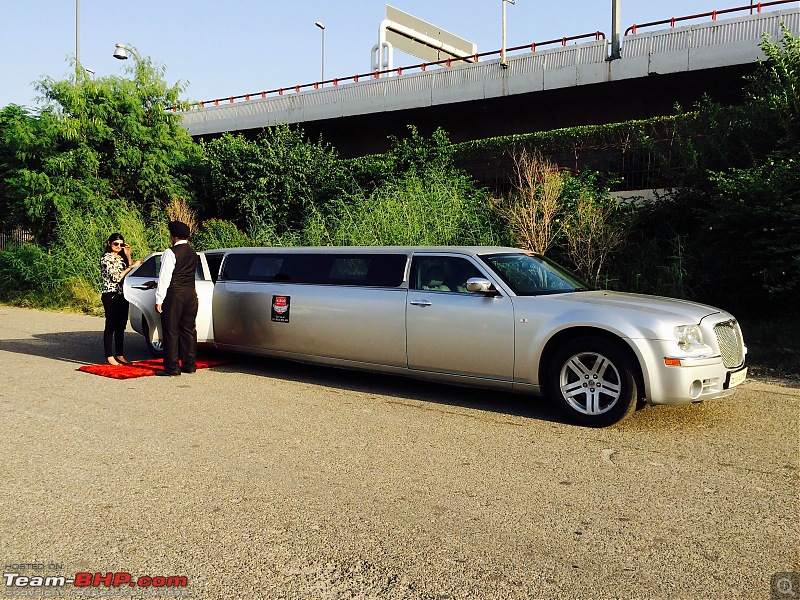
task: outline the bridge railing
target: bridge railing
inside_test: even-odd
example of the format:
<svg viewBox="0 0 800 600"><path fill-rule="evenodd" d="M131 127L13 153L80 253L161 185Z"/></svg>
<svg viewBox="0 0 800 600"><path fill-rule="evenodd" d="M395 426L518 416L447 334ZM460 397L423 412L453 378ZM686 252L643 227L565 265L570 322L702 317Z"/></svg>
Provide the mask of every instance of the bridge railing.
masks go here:
<svg viewBox="0 0 800 600"><path fill-rule="evenodd" d="M774 0L767 2L761 2L754 4L744 6L712 11L698 14L679 17L672 17L668 19L639 24L634 24L625 31L624 36L636 35L639 29L669 24L673 29L677 23L710 17L712 21L716 21L718 16L738 12L751 11L756 10L759 15L763 7L767 7L784 4L797 3L797 0Z"/></svg>
<svg viewBox="0 0 800 600"><path fill-rule="evenodd" d="M375 79L390 75L401 75L415 71L424 72L431 67L450 67L454 64L462 62L478 61L483 58L490 57L502 57L502 50L496 50L463 57L453 57L437 61L416 64L385 70L378 70L342 78L336 78L282 88L278 88L252 93L238 95L206 101L191 103L189 108L204 108L208 105L217 106L226 103L232 104L238 101L249 101L254 98L265 98L276 95L281 96L287 93L298 93L302 91L316 90L327 85L336 87L347 82L357 83L362 80ZM607 39L604 32L595 32L527 44L506 49L506 54L522 51L534 52L538 49L548 46L557 45L566 46L569 42L588 39L601 40ZM178 111L177 107L173 107L173 111Z"/></svg>
<svg viewBox="0 0 800 600"><path fill-rule="evenodd" d="M432 62L414 64L387 70L378 70L342 78L337 78L237 95L205 101L189 103L188 109L200 109L254 99L272 97L305 91L316 90L326 86L338 87L340 84L357 83L362 80L376 79L391 75L402 75L413 71L424 72L431 67L450 67L454 64L465 62L478 62L481 58L494 57L503 58L503 50L496 50L463 57L454 57ZM633 25L625 31L625 36L636 35L639 29L669 24L673 29L678 22L711 17L714 22L721 15L750 10L762 13L762 8L794 3L799 0L773 0L768 2L761 2L757 4L725 9ZM545 47L555 45L565 46L570 42L592 39L596 41L607 39L603 32L595 32L560 38L508 48L505 54L523 51L534 52ZM178 112L178 107L171 107L174 112Z"/></svg>

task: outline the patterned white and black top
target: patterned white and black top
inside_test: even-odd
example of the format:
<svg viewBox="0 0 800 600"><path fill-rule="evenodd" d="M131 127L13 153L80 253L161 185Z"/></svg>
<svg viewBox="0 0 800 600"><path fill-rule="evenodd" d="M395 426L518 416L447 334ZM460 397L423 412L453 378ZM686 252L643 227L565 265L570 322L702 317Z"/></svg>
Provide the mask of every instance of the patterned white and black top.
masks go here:
<svg viewBox="0 0 800 600"><path fill-rule="evenodd" d="M123 259L118 253L112 252L105 252L100 260L100 264L102 279L102 288L101 293L123 293L122 279L124 278L123 271L127 268Z"/></svg>

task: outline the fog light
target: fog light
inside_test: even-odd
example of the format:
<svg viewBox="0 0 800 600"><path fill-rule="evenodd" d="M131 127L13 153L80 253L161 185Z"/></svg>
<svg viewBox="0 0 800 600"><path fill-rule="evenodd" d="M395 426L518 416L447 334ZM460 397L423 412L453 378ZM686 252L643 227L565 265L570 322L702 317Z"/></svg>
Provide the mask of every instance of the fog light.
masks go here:
<svg viewBox="0 0 800 600"><path fill-rule="evenodd" d="M691 400L697 399L701 395L703 387L702 381L698 380L694 380L691 385L689 392Z"/></svg>

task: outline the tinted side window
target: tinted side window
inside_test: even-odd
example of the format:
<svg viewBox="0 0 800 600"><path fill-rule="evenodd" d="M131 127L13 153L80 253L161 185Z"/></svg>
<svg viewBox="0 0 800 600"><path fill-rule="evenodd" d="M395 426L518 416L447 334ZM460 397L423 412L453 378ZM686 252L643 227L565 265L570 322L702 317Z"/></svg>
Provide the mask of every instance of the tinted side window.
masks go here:
<svg viewBox="0 0 800 600"><path fill-rule="evenodd" d="M134 275L136 277L157 278L160 270L161 255L151 257L138 268Z"/></svg>
<svg viewBox="0 0 800 600"><path fill-rule="evenodd" d="M293 254L231 254L226 257L222 270L221 278L225 280L290 282L295 283L353 285L384 287L396 287L402 284L407 257L401 254L354 255L334 254Z"/></svg>
<svg viewBox="0 0 800 600"><path fill-rule="evenodd" d="M256 254L229 254L225 260L222 269L221 278L225 280L252 281L273 281L275 277L279 272L283 261L283 257L274 255Z"/></svg>
<svg viewBox="0 0 800 600"><path fill-rule="evenodd" d="M196 263L195 276L195 280L204 280L204 273L202 268L202 264L199 254L197 257Z"/></svg>
<svg viewBox="0 0 800 600"><path fill-rule="evenodd" d="M205 255L207 264L209 268L211 277L213 282L216 282L218 278L222 261L224 255L220 253L206 253Z"/></svg>

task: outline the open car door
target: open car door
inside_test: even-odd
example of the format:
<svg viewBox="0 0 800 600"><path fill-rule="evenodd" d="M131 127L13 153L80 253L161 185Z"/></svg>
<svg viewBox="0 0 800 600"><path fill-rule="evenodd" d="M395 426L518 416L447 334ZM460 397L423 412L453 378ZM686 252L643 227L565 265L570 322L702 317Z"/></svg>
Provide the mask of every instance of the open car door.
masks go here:
<svg viewBox="0 0 800 600"><path fill-rule="evenodd" d="M123 284L124 295L130 304L130 321L133 329L144 336L147 347L154 356L163 356L163 335L160 314L155 311L155 292L161 264L161 252L148 256L143 263L131 271L125 278ZM202 253L198 253L198 261L195 277L195 282L198 299L198 312L196 323L198 343L214 342L213 324L211 312L214 284L205 257Z"/></svg>

